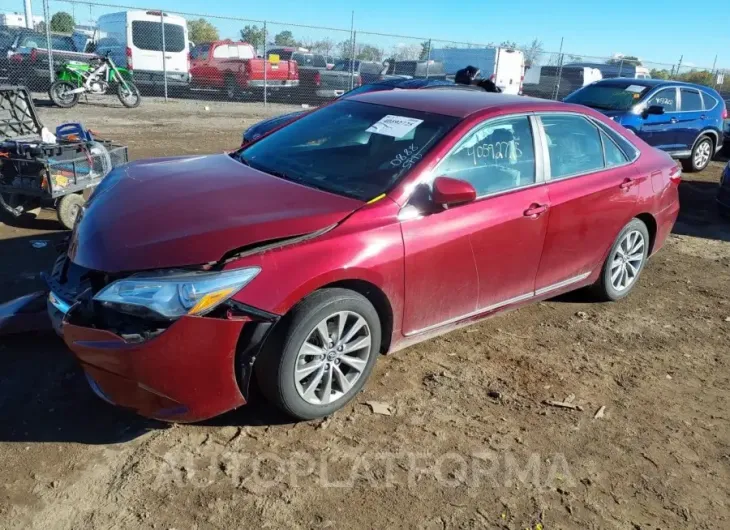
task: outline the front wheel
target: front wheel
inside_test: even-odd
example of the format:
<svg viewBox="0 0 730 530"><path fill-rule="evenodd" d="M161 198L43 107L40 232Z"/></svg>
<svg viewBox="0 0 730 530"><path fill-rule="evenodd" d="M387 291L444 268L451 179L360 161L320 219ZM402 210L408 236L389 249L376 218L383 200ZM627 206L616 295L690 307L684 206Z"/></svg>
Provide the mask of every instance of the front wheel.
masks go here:
<svg viewBox="0 0 730 530"><path fill-rule="evenodd" d="M72 93L77 87L73 84L67 81L58 80L54 82L49 89L49 96L52 102L57 106L63 108L69 108L73 107L78 103L80 95L79 93Z"/></svg>
<svg viewBox="0 0 730 530"><path fill-rule="evenodd" d="M302 420L324 417L343 407L360 391L370 374L378 356L381 339L381 324L375 308L365 297L353 291L337 288L319 290L296 306L280 325L284 326L282 332L273 336L255 367L258 384L266 397L290 416Z"/></svg>
<svg viewBox="0 0 730 530"><path fill-rule="evenodd" d="M600 278L593 287L594 292L602 301L615 301L625 297L633 290L644 267L648 257L650 239L648 230L644 222L635 218L630 221L621 231L615 241L603 266Z"/></svg>
<svg viewBox="0 0 730 530"><path fill-rule="evenodd" d="M132 82L127 80L125 84L121 83L118 84L117 89L118 98L123 105L128 108L135 108L139 106L141 102L141 96L138 88Z"/></svg>

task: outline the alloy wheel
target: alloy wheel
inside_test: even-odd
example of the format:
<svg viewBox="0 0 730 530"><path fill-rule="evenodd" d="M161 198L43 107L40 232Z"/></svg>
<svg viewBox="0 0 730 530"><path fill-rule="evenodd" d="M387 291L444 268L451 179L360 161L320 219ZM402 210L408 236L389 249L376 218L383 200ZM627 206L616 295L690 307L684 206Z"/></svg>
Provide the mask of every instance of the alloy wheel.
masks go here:
<svg viewBox="0 0 730 530"><path fill-rule="evenodd" d="M296 389L300 397L310 404L319 405L327 405L345 397L364 373L373 349L372 336L366 320L362 315L351 311L341 311L324 318L308 334L297 355L294 376Z"/></svg>
<svg viewBox="0 0 730 530"><path fill-rule="evenodd" d="M711 156L711 142L708 140L703 140L697 147L694 156L694 164L696 168L700 169L705 167L709 163Z"/></svg>
<svg viewBox="0 0 730 530"><path fill-rule="evenodd" d="M611 261L611 285L616 291L621 292L629 288L637 278L643 264L645 257L645 249L646 243L643 234L637 230L631 230L624 235L617 246Z"/></svg>

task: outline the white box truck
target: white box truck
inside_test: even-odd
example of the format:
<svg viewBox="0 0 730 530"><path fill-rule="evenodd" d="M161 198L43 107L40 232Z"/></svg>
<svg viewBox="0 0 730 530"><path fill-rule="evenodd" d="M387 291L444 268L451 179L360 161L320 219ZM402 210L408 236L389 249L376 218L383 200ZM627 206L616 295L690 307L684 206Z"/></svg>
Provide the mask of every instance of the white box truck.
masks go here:
<svg viewBox="0 0 730 530"><path fill-rule="evenodd" d="M185 18L157 11L139 11L135 10L101 15L98 20L99 39L96 48L96 54L103 55L108 52L117 65L126 67L133 71L134 81L139 86L163 87L166 73L168 87L188 87L190 81L189 66L189 45L187 24ZM164 48L165 52L163 57L163 19L164 21Z"/></svg>
<svg viewBox="0 0 730 530"><path fill-rule="evenodd" d="M504 48L443 48L441 49L433 49L430 56L432 60L443 63L446 76L454 76L458 70L470 65L479 68L482 78L487 78L493 81L505 94L521 94L525 68L524 53L519 50Z"/></svg>

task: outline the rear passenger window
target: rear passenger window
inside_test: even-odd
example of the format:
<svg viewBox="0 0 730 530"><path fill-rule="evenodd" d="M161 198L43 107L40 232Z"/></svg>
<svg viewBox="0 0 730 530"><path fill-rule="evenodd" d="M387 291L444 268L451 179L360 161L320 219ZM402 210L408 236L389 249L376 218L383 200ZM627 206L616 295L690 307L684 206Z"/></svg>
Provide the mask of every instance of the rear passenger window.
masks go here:
<svg viewBox="0 0 730 530"><path fill-rule="evenodd" d="M601 132L601 137L603 144L606 167L613 167L625 164L628 160L623 152L605 133Z"/></svg>
<svg viewBox="0 0 730 530"><path fill-rule="evenodd" d="M674 88L667 88L659 91L647 101L647 107L652 106L661 106L665 112L677 112L676 89Z"/></svg>
<svg viewBox="0 0 730 530"><path fill-rule="evenodd" d="M553 180L603 169L604 165L604 154L598 129L583 117L575 116L559 115L561 116L542 116L541 119L546 133L550 160L551 176Z"/></svg>
<svg viewBox="0 0 730 530"><path fill-rule="evenodd" d="M477 192L477 197L524 186L536 183L536 171L533 138L530 122L527 117L522 116L488 123L467 135L455 151L446 157L438 169L439 174L466 181L472 184Z"/></svg>
<svg viewBox="0 0 730 530"><path fill-rule="evenodd" d="M229 57L229 46L225 45L220 45L222 46L218 46L214 49L213 56L216 59L228 59Z"/></svg>
<svg viewBox="0 0 730 530"><path fill-rule="evenodd" d="M703 105L701 97L699 91L695 90L682 88L681 91L681 107L682 111L700 111L703 109Z"/></svg>
<svg viewBox="0 0 730 530"><path fill-rule="evenodd" d="M703 91L702 96L704 103L704 109L706 110L710 110L714 108L718 103L717 99L711 95Z"/></svg>

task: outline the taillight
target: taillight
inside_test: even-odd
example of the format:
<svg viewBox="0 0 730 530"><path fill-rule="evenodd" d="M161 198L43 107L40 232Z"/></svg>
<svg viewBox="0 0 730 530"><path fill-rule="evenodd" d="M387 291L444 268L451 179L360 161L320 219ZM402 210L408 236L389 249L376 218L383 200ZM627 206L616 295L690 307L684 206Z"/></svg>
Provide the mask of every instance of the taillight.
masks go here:
<svg viewBox="0 0 730 530"><path fill-rule="evenodd" d="M669 177L672 182L676 184L680 184L682 177L682 172L681 167L677 165L678 166L673 166L669 171Z"/></svg>
<svg viewBox="0 0 730 530"><path fill-rule="evenodd" d="M520 79L519 91L518 94L521 95L523 94L523 90L524 78L526 76L522 75Z"/></svg>
<svg viewBox="0 0 730 530"><path fill-rule="evenodd" d="M294 61L289 61L289 79L292 80L297 80L299 77L298 68L298 64Z"/></svg>
<svg viewBox="0 0 730 530"><path fill-rule="evenodd" d="M30 61L35 63L38 57L38 52L37 48L33 48L31 51L30 56Z"/></svg>
<svg viewBox="0 0 730 530"><path fill-rule="evenodd" d="M496 74L492 74L489 79L491 80L489 81L496 82Z"/></svg>
<svg viewBox="0 0 730 530"><path fill-rule="evenodd" d="M22 55L21 55L17 53L13 53L9 58L10 61L17 64L22 63L23 60Z"/></svg>
<svg viewBox="0 0 730 530"><path fill-rule="evenodd" d="M131 48L127 47L125 53L126 54L127 66L128 70L133 70L133 65L132 52Z"/></svg>
<svg viewBox="0 0 730 530"><path fill-rule="evenodd" d="M316 72L314 76L314 82L315 86L320 86L321 84L321 74L318 72Z"/></svg>
<svg viewBox="0 0 730 530"><path fill-rule="evenodd" d="M722 112L722 119L724 120L728 118L728 111L726 107L725 107Z"/></svg>
<svg viewBox="0 0 730 530"><path fill-rule="evenodd" d="M362 84L362 78L359 74L355 76L355 78L354 82L355 86L361 86Z"/></svg>

